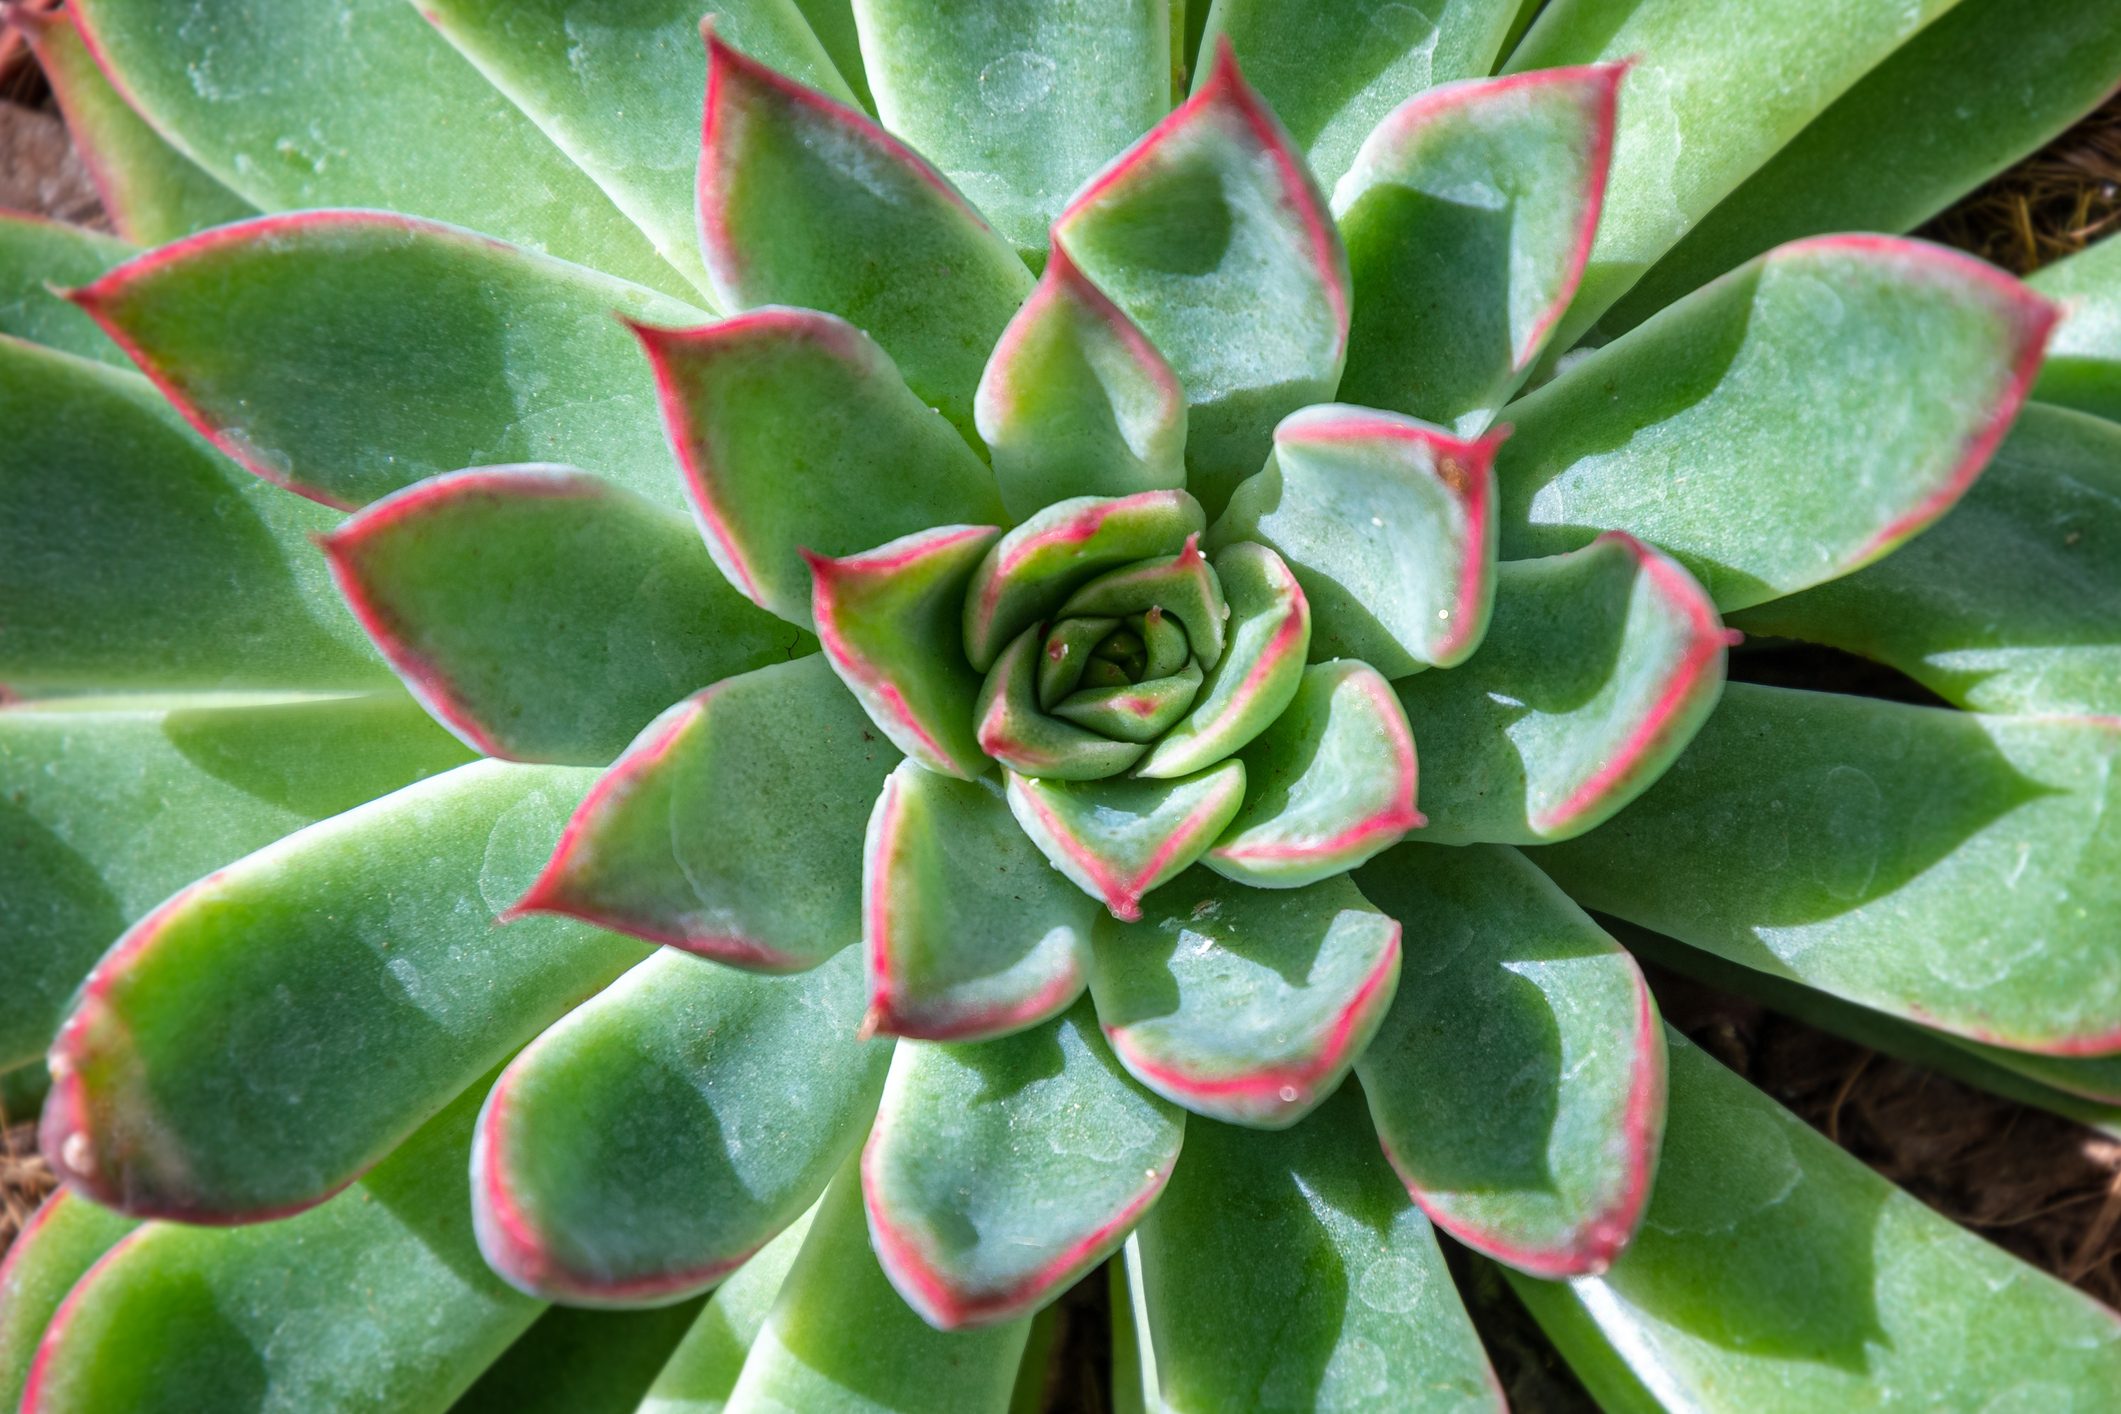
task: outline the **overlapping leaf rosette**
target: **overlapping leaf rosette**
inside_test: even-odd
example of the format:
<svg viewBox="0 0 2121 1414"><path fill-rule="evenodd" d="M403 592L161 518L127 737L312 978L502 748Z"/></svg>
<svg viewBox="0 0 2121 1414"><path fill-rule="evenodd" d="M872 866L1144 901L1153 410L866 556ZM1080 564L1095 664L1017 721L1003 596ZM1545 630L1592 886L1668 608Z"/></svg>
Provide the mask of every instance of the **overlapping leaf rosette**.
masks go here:
<svg viewBox="0 0 2121 1414"><path fill-rule="evenodd" d="M79 1238L104 1257L44 1331L26 1409L94 1408L146 1366L108 1351L224 1347L169 1293L204 1282L239 1333L287 1278L289 1229L368 1312L450 1302L452 1331L283 1348L273 1368L458 1390L550 1302L647 1309L730 1283L709 1313L777 1301L724 1359L738 1406L1000 1407L1039 1311L1125 1242L1136 1372L1177 1408L1496 1393L1431 1228L1510 1268L1556 1324L1616 1332L1729 1256L1719 1236L1857 1182L1784 1134L1785 1119L1685 1046L1668 1044L1637 963L1575 900L1959 1037L1997 1056L2110 1051L2121 978L2071 951L2112 882L2095 816L2113 733L2076 711L1994 719L1726 682L1726 616L1826 642L1864 622L1831 598L1961 500L2020 412L2055 308L1975 260L1891 236L1786 243L1554 371L1579 289L1628 281L1596 256L1625 62L1442 85L1294 140L1238 68L1234 5L1190 98L1166 116L1170 27L1067 51L1148 79L1086 83L1085 140L1008 124L982 137L944 103L962 75L888 4L860 6L875 121L790 7L745 6L710 30L696 189L582 126L583 82L632 42L452 0L432 22L614 194L626 234L524 187L515 233L581 265L392 211L312 210L227 224L119 264L69 296L97 322L2 350L23 400L132 440L141 518L186 531L149 545L147 574L279 578L294 614L159 622L144 594L74 634L39 688L102 687L148 660L158 688L296 692L145 721L189 760L272 787L263 839L130 926L67 1006L42 1138L73 1191L148 1222ZM102 57L173 130L242 68L226 51L171 70L136 4L99 0ZM1934 867L1949 834L2012 857L2041 921L2001 931ZM2057 1286L2025 1303L2083 1370L2115 1359L2109 1323ZM976 71L997 112L1056 76L1014 49ZM2037 784L2010 840L1975 838L2015 785L1965 777L1971 755ZM1827 944L1939 928L1941 970ZM2039 986L2009 988L2005 936L2056 945ZM410 719L344 608L460 746ZM105 335L250 482L239 481L121 369ZM1805 1209L1747 1252L1798 1251L1819 1226ZM73 979L62 956L20 1011L48 1016ZM132 742L85 767L109 790L146 748ZM468 1228L505 1286L449 1265ZM93 756L58 712L42 751ZM81 530L138 547L132 522Z"/></svg>

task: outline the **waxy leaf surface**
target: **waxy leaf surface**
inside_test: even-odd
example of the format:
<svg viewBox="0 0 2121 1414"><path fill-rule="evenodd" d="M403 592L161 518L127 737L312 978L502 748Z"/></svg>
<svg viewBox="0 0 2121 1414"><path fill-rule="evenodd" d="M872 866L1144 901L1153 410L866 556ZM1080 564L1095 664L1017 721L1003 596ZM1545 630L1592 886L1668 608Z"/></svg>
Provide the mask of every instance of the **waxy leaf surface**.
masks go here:
<svg viewBox="0 0 2121 1414"><path fill-rule="evenodd" d="M330 505L349 509L440 472L482 465L547 462L579 466L668 506L682 506L682 485L654 417L654 384L633 340L614 316L685 325L703 317L698 310L649 290L457 230L381 212L308 212L225 227L143 256L74 295L149 373L172 402L224 451L257 474Z"/></svg>
<svg viewBox="0 0 2121 1414"><path fill-rule="evenodd" d="M1650 1193L1663 1121L1666 1061L1655 1007L1635 961L1520 855L1495 845L1451 850L1409 844L1366 865L1356 880L1405 929L1401 992L1357 1067L1380 1140L1417 1204L1451 1236L1521 1271L1549 1277L1602 1271L1633 1237Z"/></svg>
<svg viewBox="0 0 2121 1414"><path fill-rule="evenodd" d="M870 818L864 864L864 938L870 999L867 1023L881 1032L939 1040L970 1040L1023 1028L1065 1010L1083 990L1083 956L1098 909L1095 901L1051 867L1019 827L995 781L954 781L909 761L901 764L887 781Z"/></svg>
<svg viewBox="0 0 2121 1414"><path fill-rule="evenodd" d="M1180 1150L1185 1115L1125 1074L1098 1033L1096 1014L1085 1001L1061 1018L1008 1037L965 1044L899 1041L874 1130L861 1159L862 1188L874 1247L892 1284L928 1323L945 1330L1010 1321L1042 1307L1115 1249L1161 1191Z"/></svg>
<svg viewBox="0 0 2121 1414"><path fill-rule="evenodd" d="M1346 260L1319 189L1272 113L1245 83L1226 47L1191 99L1085 187L1054 225L1054 242L1142 329L1178 373L1189 405L1186 453L1190 489L1212 512L1219 510L1238 480L1255 472L1268 447L1272 427L1287 412L1331 396L1345 359L1349 301Z"/></svg>
<svg viewBox="0 0 2121 1414"><path fill-rule="evenodd" d="M14 1235L0 1268L0 1406L18 1409L36 1350L50 1320L73 1287L104 1253L138 1226L137 1221L104 1208L66 1189L50 1194Z"/></svg>
<svg viewBox="0 0 2121 1414"><path fill-rule="evenodd" d="M1310 632L1309 603L1291 570L1270 550L1257 544L1237 543L1218 552L1211 561L1228 603L1227 645L1211 665L1188 714L1161 737L1140 766L1139 775L1156 781L1190 776L1238 751L1268 728L1293 699L1302 679Z"/></svg>
<svg viewBox="0 0 2121 1414"><path fill-rule="evenodd" d="M1512 1285L1605 1409L1701 1407L1698 1391L1715 1390L1718 1408L1766 1411L1953 1405L1976 1399L1990 1408L2097 1409L2121 1380L2121 1323L2103 1306L1958 1226L1885 1180L1675 1034L1671 1034L1671 1109L1658 1180L1641 1235L1608 1273L1562 1285L1511 1277Z"/></svg>
<svg viewBox="0 0 2121 1414"><path fill-rule="evenodd" d="M0 333L129 370L131 364L85 313L53 292L53 287L65 288L87 284L138 252L132 246L101 233L23 213L0 210Z"/></svg>
<svg viewBox="0 0 2121 1414"><path fill-rule="evenodd" d="M860 957L850 951L814 970L791 977L758 977L664 948L545 1033L511 1063L486 1100L473 1153L474 1207L481 1247L491 1265L513 1284L540 1297L588 1305L657 1305L706 1288L729 1273L811 1205L859 1142L882 1086L891 1046L855 1037L864 1001Z"/></svg>
<svg viewBox="0 0 2121 1414"><path fill-rule="evenodd" d="M928 162L858 111L767 69L711 34L704 134L698 184L700 232L710 282L721 307L734 311L773 305L799 306L841 316L870 335L890 353L912 389L970 437L974 392L991 348L1035 282L1015 252Z"/></svg>
<svg viewBox="0 0 2121 1414"><path fill-rule="evenodd" d="M1047 714L1039 706L1038 678L1053 660L1042 625L1035 624L1021 633L1004 651L983 684L975 706L975 729L982 751L1010 771L1051 782L1097 781L1117 775L1138 760L1147 748L1142 742L1117 739ZM1070 635L1057 634L1049 641L1061 647L1064 655L1077 646ZM1075 628L1113 625L1109 619L1075 619Z"/></svg>
<svg viewBox="0 0 2121 1414"><path fill-rule="evenodd" d="M1983 467L2020 406L2053 318L2053 308L1987 264L1941 248L1887 237L1823 237L1783 246L1685 299L1615 343L1586 356L1509 410L1515 431L1498 454L1502 555L1509 560L1574 549L1602 528L1625 529L1677 556L1726 610L1743 608L1841 575L1885 554L1947 511Z"/></svg>
<svg viewBox="0 0 2121 1414"><path fill-rule="evenodd" d="M1141 917L1141 897L1199 860L1227 828L1243 801L1246 779L1242 763L1227 761L1189 776L1168 780L1136 778L1085 781L1045 780L1008 772L1007 798L1019 824L1053 866L1106 906L1114 918L1129 921Z"/></svg>
<svg viewBox="0 0 2121 1414"><path fill-rule="evenodd" d="M676 294L690 288L590 179L451 48L406 0L203 0L179 9L154 0L93 0L70 8L116 85L176 147L261 210L350 206L381 208L463 225Z"/></svg>
<svg viewBox="0 0 2121 1414"><path fill-rule="evenodd" d="M611 1311L554 1306L543 1313L450 1407L450 1414L635 1414L651 1383L699 1315L706 1298L698 1297L649 1310Z"/></svg>
<svg viewBox="0 0 2121 1414"><path fill-rule="evenodd" d="M756 1340L808 1234L816 1211L815 1207L792 1223L715 1289L708 1304L670 1356L638 1406L638 1414L723 1414L752 1344ZM853 1217L859 1231L859 1208Z"/></svg>
<svg viewBox="0 0 2121 1414"><path fill-rule="evenodd" d="M2121 242L2105 240L2039 271L2027 281L2034 290L2061 303L2065 315L2052 341L2035 390L2040 399L2121 421Z"/></svg>
<svg viewBox="0 0 2121 1414"><path fill-rule="evenodd" d="M1346 373L1337 392L1342 401L1405 412L1473 432L1485 426L1534 361L1578 286L1599 220L1624 64L1539 72L1434 89L1400 106L1372 133L1333 192L1333 209L1348 251L1354 306Z"/></svg>
<svg viewBox="0 0 2121 1414"><path fill-rule="evenodd" d="M1129 1267L1137 1267L1162 1408L1174 1414L1215 1414L1234 1409L1341 1409L1385 1406L1406 1411L1500 1411L1504 1404L1478 1337L1466 1316L1428 1221L1412 1206L1379 1155L1358 1088L1349 1084L1293 1129L1272 1135L1201 1120L1189 1121L1184 1153L1162 1198L1143 1220L1128 1251Z"/></svg>
<svg viewBox="0 0 2121 1414"><path fill-rule="evenodd" d="M641 944L561 920L536 920L501 934L494 923L533 878L592 771L476 762L305 829L193 884L134 927L92 971L50 1055L55 1087L44 1111L42 1145L64 1177L100 1201L141 1214L211 1222L253 1221L310 1207L361 1175L462 1089L568 1008L643 956Z"/></svg>
<svg viewBox="0 0 2121 1414"><path fill-rule="evenodd" d="M518 908L567 914L742 967L785 972L815 966L860 938L861 844L872 801L900 755L880 736L819 654L726 680L671 708L648 727L580 805L547 868Z"/></svg>
<svg viewBox="0 0 2121 1414"><path fill-rule="evenodd" d="M1674 561L1624 534L1611 534L1572 554L1501 565L1493 620L1481 651L1462 667L1405 678L1395 686L1421 750L1427 824L1418 838L1435 843L1528 843L1577 835L1601 822L1653 783L1698 730L1722 690L1727 638L1702 588Z"/></svg>
<svg viewBox="0 0 2121 1414"><path fill-rule="evenodd" d="M1233 885L1199 869L1154 896L1139 922L1098 921L1089 979L1099 1019L1120 1061L1145 1085L1195 1113L1231 1123L1277 1129L1296 1123L1333 1092L1372 1037L1392 1000L1400 972L1401 927L1372 906L1345 876L1297 889L1252 889Z"/></svg>
<svg viewBox="0 0 2121 1414"><path fill-rule="evenodd" d="M1644 797L1598 832L1532 855L1578 901L1731 959L1942 1030L2023 1050L2104 1055L2121 1049L2121 963L2108 924L2121 893L2116 859L2121 725L2105 718L1989 717L1859 698L1733 684L1691 747Z"/></svg>

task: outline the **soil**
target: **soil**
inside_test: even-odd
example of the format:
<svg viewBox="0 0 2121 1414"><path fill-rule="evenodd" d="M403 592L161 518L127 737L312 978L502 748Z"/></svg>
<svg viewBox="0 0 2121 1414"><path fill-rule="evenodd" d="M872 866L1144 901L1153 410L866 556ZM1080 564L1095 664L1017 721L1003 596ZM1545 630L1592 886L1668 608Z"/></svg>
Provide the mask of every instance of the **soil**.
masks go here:
<svg viewBox="0 0 2121 1414"><path fill-rule="evenodd" d="M1667 1018L1687 1035L1867 1164L1943 1214L2114 1307L2121 1308L2121 1141L1868 1050L1752 1003L1652 968L1652 982ZM2051 144L1927 224L1918 234L1969 250L2022 275L2121 228L2121 94ZM0 25L0 205L101 226L101 205L37 75L4 25ZM1517 1407L1547 1411L1591 1406L1501 1284L1454 1253L1468 1299ZM1084 1281L1060 1304L1048 1408L1099 1412L1109 1407L1108 1285L1100 1274ZM0 1251L53 1183L23 1116L0 1115ZM1825 669L1837 688L1889 697L1927 697L1865 666L1845 664ZM1776 650L1757 659L1748 675L1817 685L1821 664Z"/></svg>

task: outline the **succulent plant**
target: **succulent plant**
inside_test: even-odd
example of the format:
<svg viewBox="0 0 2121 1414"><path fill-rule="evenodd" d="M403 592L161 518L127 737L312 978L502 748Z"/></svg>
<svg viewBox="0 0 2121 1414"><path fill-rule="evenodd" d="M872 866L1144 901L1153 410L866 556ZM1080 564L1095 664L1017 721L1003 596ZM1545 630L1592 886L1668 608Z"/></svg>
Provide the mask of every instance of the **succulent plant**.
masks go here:
<svg viewBox="0 0 2121 1414"><path fill-rule="evenodd" d="M0 913L9 941L0 1070L49 1057L42 1146L66 1182L0 1268L0 1395L27 1410L1037 1408L1056 1298L1114 1253L1116 1399L1141 1409L1493 1407L1503 1398L1436 1234L1498 1269L1597 1399L1613 1408L2102 1407L2121 1378L2115 1315L1920 1207L1663 1027L1635 953L2079 1119L2121 1123L2121 843L2110 811L2121 699L2121 271L2110 243L2027 285L1903 231L2097 102L2121 71L2109 0L1643 1L1378 0L730 0L708 24L680 0L80 0L7 12L29 35L124 238L0 218L0 770ZM1742 630L1875 659L1930 704L1725 679Z"/></svg>

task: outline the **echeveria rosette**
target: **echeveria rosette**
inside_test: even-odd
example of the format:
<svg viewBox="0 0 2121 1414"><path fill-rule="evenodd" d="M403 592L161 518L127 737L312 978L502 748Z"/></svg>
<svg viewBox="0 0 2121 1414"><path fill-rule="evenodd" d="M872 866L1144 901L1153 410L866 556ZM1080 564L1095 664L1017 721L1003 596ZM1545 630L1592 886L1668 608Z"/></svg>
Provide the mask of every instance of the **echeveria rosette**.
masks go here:
<svg viewBox="0 0 2121 1414"><path fill-rule="evenodd" d="M388 1266L390 1321L361 1352L279 1339L264 1377L344 1402L450 1397L477 1375L534 1388L575 1307L657 1307L725 1284L657 1379L656 1395L754 1407L1003 1407L1038 1309L1125 1242L1131 1346L1169 1408L1497 1395L1432 1233L1504 1263L1587 1375L1682 1389L1793 1378L1726 1301L1709 1337L1675 1336L1738 1231L1764 1285L1776 1260L1850 1306L1850 1252L1936 1295L1935 1250L2018 1289L2011 1329L2065 1380L2110 1388L2110 1323L1905 1203L1666 1035L1634 960L1579 901L1755 967L1792 930L1823 937L1771 966L2090 1096L2121 1009L2095 964L1983 993L1952 973L2018 965L1995 911L1955 922L1946 870L2004 872L2017 821L2039 834L2040 927L2061 936L2096 866L2109 731L2088 717L1990 718L1724 685L1731 614L1962 681L1942 659L2029 621L2015 580L1969 611L1934 553L1892 554L1966 494L2017 414L2054 312L1974 261L1892 237L1784 244L1522 392L1555 342L1656 240L1638 180L1602 227L1608 185L1663 151L1630 95L1672 75L1656 33L1571 49L1566 4L1532 48L1568 65L1488 80L1515 4L1422 28L1410 6L1217 3L1193 96L1167 114L1178 33L1158 7L997 5L980 25L938 0L859 0L835 31L830 6L732 2L697 46L683 5L643 0L667 35L578 22L579 1L360 3L361 42L337 45L308 13L245 27L198 68L143 0L78 0L98 61L74 65L69 108L152 120L75 128L164 152L181 183L117 194L146 239L241 213L345 201L392 210L267 215L145 254L0 222L90 314L1 311L0 387L40 474L0 485L34 555L0 559L76 617L0 644L11 686L302 691L252 776L231 770L267 709L150 712L106 742L59 706L0 718L0 773L47 838L91 838L101 795L177 802L214 828L195 848L91 852L120 910L46 909L34 935L55 960L4 1036L41 1035L96 944L138 919L84 983L54 1049L46 1145L73 1190L0 1277L36 1294L23 1334L0 1318L0 1379L43 1349L30 1409L123 1408L132 1349L234 1351L294 1301L321 1331L375 1318L363 1264ZM2043 513L2112 441L2093 419L2047 409L2022 421L1971 499L1915 547L2038 543ZM289 117L263 35L331 70L345 106L305 127L332 161L261 155ZM2090 658L1967 688L1981 711L2111 713ZM407 124L495 132L527 181L497 196L457 152L402 152ZM1930 789L1952 807L1913 812L1866 874L1845 829ZM1962 1353L1899 1325L1864 1356L1930 1378ZM132 518L61 518L45 488L89 485ZM428 75L418 101L376 112L375 64ZM1885 927L1901 885L1933 926L1918 950ZM2039 643L2105 641L2049 604ZM49 544L86 545L100 575L68 577ZM1780 844L1805 869L1727 877ZM228 1328L164 1318L176 1290ZM1853 23L1835 65L1876 62ZM97 1221L78 1195L160 1222ZM280 614L233 614L226 580ZM1884 1203L1893 1233L1842 1240Z"/></svg>

